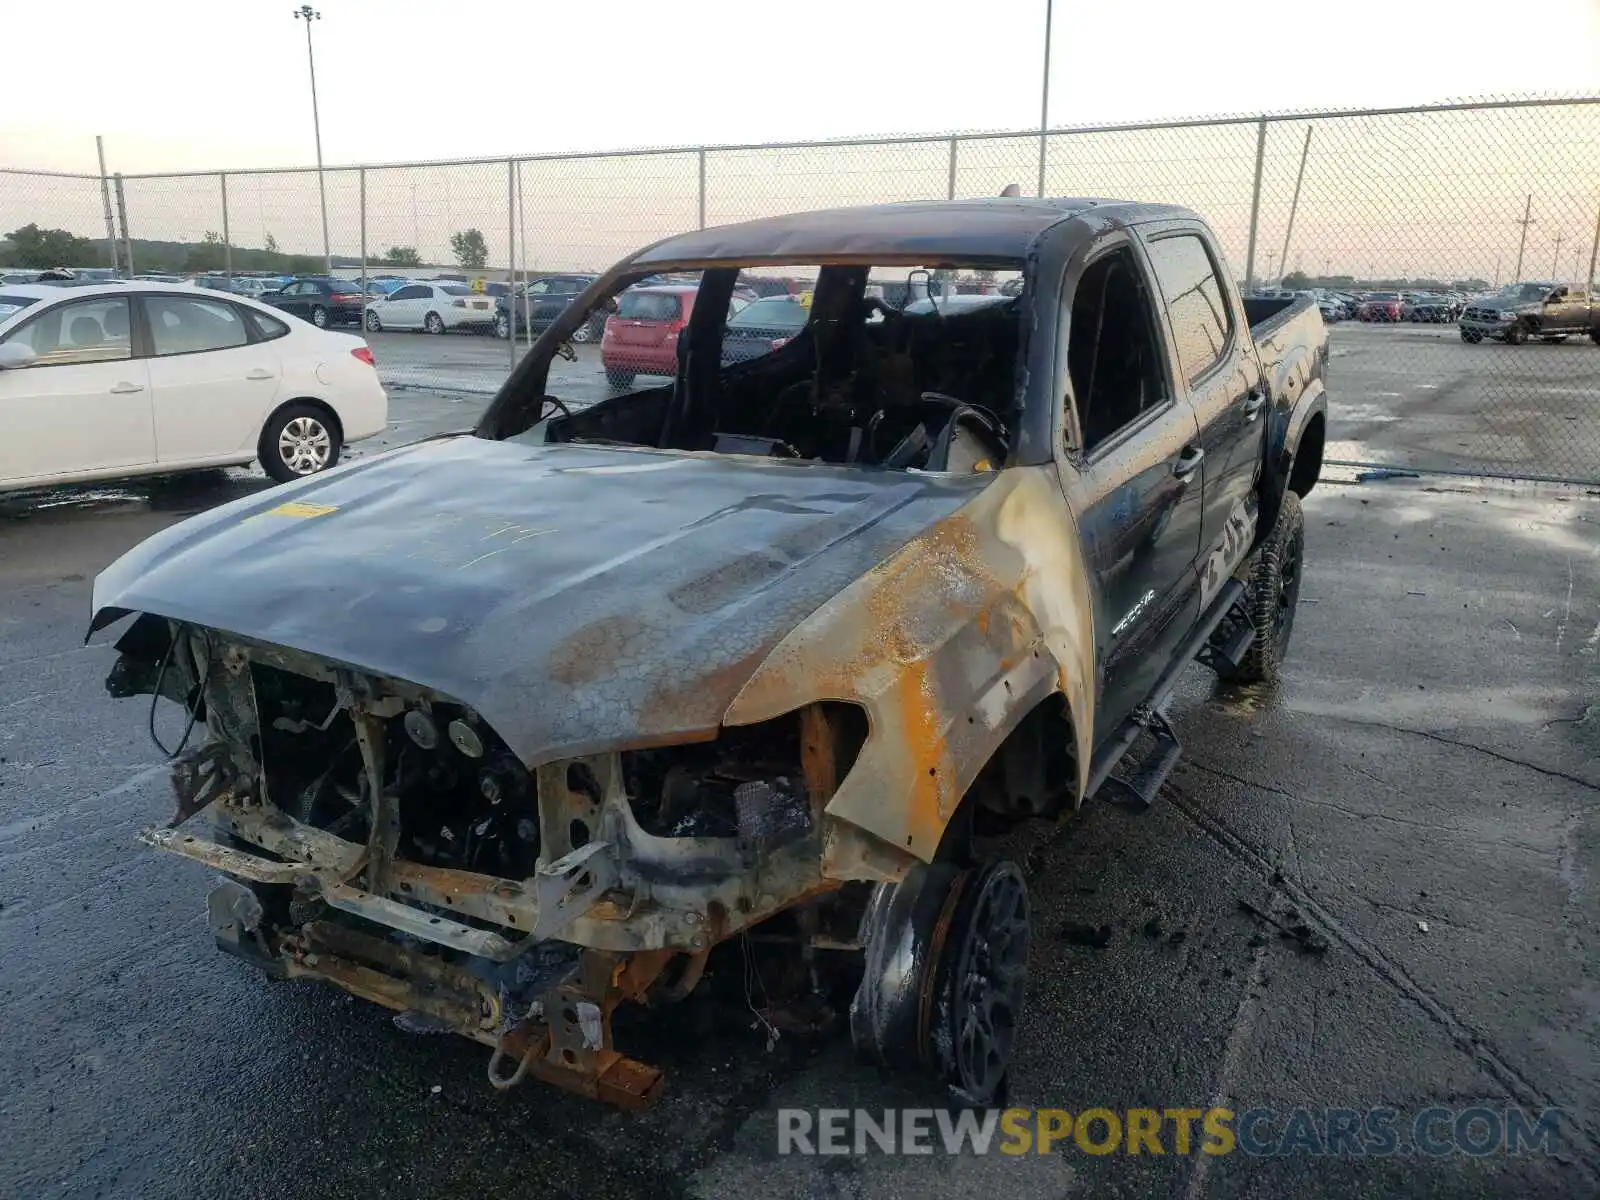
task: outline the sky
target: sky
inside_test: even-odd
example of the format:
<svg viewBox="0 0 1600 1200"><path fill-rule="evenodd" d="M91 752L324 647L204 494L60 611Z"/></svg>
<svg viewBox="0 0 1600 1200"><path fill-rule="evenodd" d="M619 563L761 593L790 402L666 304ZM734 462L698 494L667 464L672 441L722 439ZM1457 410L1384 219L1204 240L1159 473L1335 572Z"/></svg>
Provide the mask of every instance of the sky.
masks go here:
<svg viewBox="0 0 1600 1200"><path fill-rule="evenodd" d="M1045 0L807 0L777 7L744 0L610 0L585 6L538 0L327 0L313 25L332 253L414 245L429 263L449 263L452 232L482 229L494 268L591 270L698 221L700 169L694 153L527 162L512 237L505 164L366 171L365 224L358 173L333 166L565 152L1038 128ZM1212 115L1408 106L1474 98L1600 94L1600 0L1539 0L1537 20L1508 19L1509 0L1452 0L1447 6L1344 0L1332 5L1144 0L1136 7L1055 0L1049 114L1052 128ZM1515 272L1524 203L1535 197L1524 271L1578 279L1587 266L1600 199L1600 105L1273 122L1264 149L1256 277L1290 268L1361 276L1508 279ZM0 167L96 172L94 135L105 137L108 170L127 174L304 166L315 163L305 25L284 0L74 0L71 54L33 53L28 47L59 44L60 20L50 4L5 4L0 68L12 106L0 113ZM705 221L710 224L833 205L936 197L997 195L1008 183L1036 186L1037 138L962 139L952 172L949 143L719 151L705 155ZM1254 123L1051 138L1045 187L1051 195L1112 195L1190 205L1211 221L1240 277L1246 268L1256 148ZM228 241L319 255L323 245L316 173L228 175ZM125 180L131 236L194 242L223 229L219 178L212 176ZM103 238L100 183L0 172L0 231L31 222Z"/></svg>
<svg viewBox="0 0 1600 1200"><path fill-rule="evenodd" d="M624 0L558 5L545 0L326 0L314 28L324 159L331 164L589 149L1038 127L1045 0L811 0L779 6L740 0ZM1055 125L1307 108L1399 105L1487 95L1600 91L1600 0L1539 0L1537 19L1519 20L1509 0L1453 0L1445 5L1350 0L1324 5L1208 0L1146 0L1137 7L1055 0L1049 121ZM286 0L79 0L70 6L76 34L63 43L61 8L14 2L5 5L3 72L11 105L0 121L0 165L93 172L96 133L105 138L109 169L120 172L300 165L315 162L304 26Z"/></svg>

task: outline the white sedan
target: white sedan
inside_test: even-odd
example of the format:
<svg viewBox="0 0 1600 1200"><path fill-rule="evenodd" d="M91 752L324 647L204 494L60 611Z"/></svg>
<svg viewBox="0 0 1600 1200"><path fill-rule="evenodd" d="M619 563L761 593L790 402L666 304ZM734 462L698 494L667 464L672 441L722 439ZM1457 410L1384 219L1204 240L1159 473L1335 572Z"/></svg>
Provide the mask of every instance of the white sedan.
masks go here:
<svg viewBox="0 0 1600 1200"><path fill-rule="evenodd" d="M492 327L495 319L494 296L475 291L465 284L412 282L397 289L385 298L372 301L366 308L365 326L369 331L419 329L432 333L443 333L451 329L474 326Z"/></svg>
<svg viewBox="0 0 1600 1200"><path fill-rule="evenodd" d="M377 434L387 428L388 402L364 338L327 331L244 297L180 286L138 282L113 286L0 285L0 490L238 465L256 460L280 482L313 474L337 463L342 446Z"/></svg>

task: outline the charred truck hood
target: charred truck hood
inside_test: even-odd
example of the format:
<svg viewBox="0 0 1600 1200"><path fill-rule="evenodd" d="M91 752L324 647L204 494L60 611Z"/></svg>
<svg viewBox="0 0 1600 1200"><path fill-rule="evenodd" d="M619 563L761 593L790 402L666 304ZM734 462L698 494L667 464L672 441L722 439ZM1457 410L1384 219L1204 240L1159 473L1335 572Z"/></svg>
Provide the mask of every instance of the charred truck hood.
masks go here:
<svg viewBox="0 0 1600 1200"><path fill-rule="evenodd" d="M591 445L538 446L461 437L426 442L214 509L150 538L108 567L95 581L92 631L133 612L153 614L316 656L443 693L479 712L524 763L713 735L739 690L787 634L836 594L975 497L995 476L959 478Z"/></svg>

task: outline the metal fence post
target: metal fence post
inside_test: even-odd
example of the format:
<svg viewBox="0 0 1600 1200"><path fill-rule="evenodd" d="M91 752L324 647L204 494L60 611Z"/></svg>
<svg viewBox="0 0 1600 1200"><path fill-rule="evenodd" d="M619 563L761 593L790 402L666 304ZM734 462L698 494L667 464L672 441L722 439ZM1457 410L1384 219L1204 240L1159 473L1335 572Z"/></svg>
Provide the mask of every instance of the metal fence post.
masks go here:
<svg viewBox="0 0 1600 1200"><path fill-rule="evenodd" d="M222 233L224 256L224 275L231 278L232 271L231 260L231 243L227 183L227 172L219 172L222 222Z"/></svg>
<svg viewBox="0 0 1600 1200"><path fill-rule="evenodd" d="M948 180L947 185L947 199L954 200L956 193L958 146L958 137L951 136L949 146Z"/></svg>
<svg viewBox="0 0 1600 1200"><path fill-rule="evenodd" d="M1264 154L1267 125L1266 118L1258 120L1257 133L1257 142L1248 244L1245 286L1247 292L1253 291L1255 286L1255 260L1258 231L1260 200L1263 175Z"/></svg>
<svg viewBox="0 0 1600 1200"><path fill-rule="evenodd" d="M366 327L366 310L368 291L368 253L367 230L366 181L366 167L358 167L358 196L360 237L361 279L363 298L363 331Z"/></svg>
<svg viewBox="0 0 1600 1200"><path fill-rule="evenodd" d="M522 174L523 163L519 160L516 165L516 187L519 243L518 256L522 288L521 297L524 321L524 331L525 343L531 347L532 338L529 317L528 277L526 235L526 220L524 208L524 188ZM512 295L508 297L507 309L508 331L510 337L515 338L514 322L516 301L515 286Z"/></svg>
<svg viewBox="0 0 1600 1200"><path fill-rule="evenodd" d="M118 172L114 177L114 192L120 224L121 235L124 246L124 255L127 276L132 279L135 269L131 240L129 236L127 214L122 175Z"/></svg>
<svg viewBox="0 0 1600 1200"><path fill-rule="evenodd" d="M119 255L113 218L108 178L106 173L103 140L98 134L96 140L99 165L105 227L113 274L117 272L119 264Z"/></svg>
<svg viewBox="0 0 1600 1200"><path fill-rule="evenodd" d="M1289 252L1308 155L1314 127L1308 124L1305 140L1286 228L1280 262L1282 270L1280 277L1288 272Z"/></svg>
<svg viewBox="0 0 1600 1200"><path fill-rule="evenodd" d="M706 151L703 147L697 151L698 167L698 228L702 230L706 227Z"/></svg>
<svg viewBox="0 0 1600 1200"><path fill-rule="evenodd" d="M508 273L507 307L509 319L513 311L514 271L514 259L516 243L516 161L507 158L508 200L508 241L507 245ZM508 352L510 369L514 370L517 363L517 343L513 321L508 331Z"/></svg>

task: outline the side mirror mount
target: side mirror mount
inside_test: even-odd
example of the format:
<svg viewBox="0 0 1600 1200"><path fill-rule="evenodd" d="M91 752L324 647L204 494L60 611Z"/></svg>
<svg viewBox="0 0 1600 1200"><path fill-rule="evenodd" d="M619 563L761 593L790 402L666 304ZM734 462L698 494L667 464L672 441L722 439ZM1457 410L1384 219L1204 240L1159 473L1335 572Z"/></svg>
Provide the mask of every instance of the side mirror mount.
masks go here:
<svg viewBox="0 0 1600 1200"><path fill-rule="evenodd" d="M25 368L33 365L37 357L34 351L25 345L16 342L0 343L0 370L9 370Z"/></svg>

